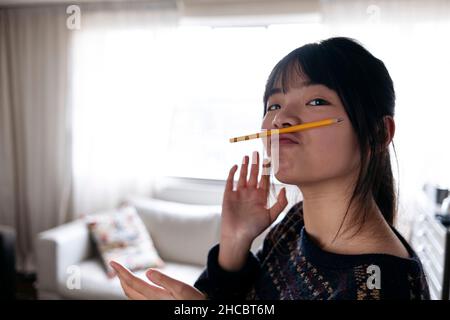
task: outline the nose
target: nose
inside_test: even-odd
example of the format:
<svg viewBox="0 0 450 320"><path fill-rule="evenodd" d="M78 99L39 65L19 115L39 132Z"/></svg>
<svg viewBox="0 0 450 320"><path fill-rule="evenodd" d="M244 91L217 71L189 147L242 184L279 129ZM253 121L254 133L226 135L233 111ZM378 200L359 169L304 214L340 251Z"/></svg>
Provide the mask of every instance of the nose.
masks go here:
<svg viewBox="0 0 450 320"><path fill-rule="evenodd" d="M292 124L288 122L285 122L281 125L276 124L278 123L274 123L274 127L277 129L279 129L289 127L293 125L294 124Z"/></svg>
<svg viewBox="0 0 450 320"><path fill-rule="evenodd" d="M275 117L272 122L272 126L277 129L288 127L299 124L301 123L300 119L296 116L281 112L279 112Z"/></svg>

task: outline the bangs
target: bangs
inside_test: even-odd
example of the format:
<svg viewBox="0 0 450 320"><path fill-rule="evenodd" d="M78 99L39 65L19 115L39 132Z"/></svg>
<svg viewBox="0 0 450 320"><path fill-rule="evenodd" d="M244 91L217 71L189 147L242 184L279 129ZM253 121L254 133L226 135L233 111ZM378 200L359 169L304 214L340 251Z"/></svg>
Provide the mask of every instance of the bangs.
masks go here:
<svg viewBox="0 0 450 320"><path fill-rule="evenodd" d="M330 61L335 60L327 57L325 52L321 48L320 44L315 43L308 44L293 51L279 61L270 74L266 84L264 95L264 108L266 105L269 97L275 89L281 89L282 93L287 93L290 88L299 87L301 82L306 81L316 84L320 84L336 91L337 86L336 71L335 67Z"/></svg>

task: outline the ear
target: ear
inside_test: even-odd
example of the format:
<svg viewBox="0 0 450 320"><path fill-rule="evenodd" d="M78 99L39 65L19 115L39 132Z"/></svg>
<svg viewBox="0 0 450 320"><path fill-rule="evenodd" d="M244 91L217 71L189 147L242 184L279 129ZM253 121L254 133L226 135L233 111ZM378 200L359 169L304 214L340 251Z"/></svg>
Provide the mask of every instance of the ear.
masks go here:
<svg viewBox="0 0 450 320"><path fill-rule="evenodd" d="M386 116L384 116L383 121L384 119L384 123L386 130L386 138L384 142L384 147L387 148L393 139L393 138L395 134L395 122L392 116L388 115Z"/></svg>

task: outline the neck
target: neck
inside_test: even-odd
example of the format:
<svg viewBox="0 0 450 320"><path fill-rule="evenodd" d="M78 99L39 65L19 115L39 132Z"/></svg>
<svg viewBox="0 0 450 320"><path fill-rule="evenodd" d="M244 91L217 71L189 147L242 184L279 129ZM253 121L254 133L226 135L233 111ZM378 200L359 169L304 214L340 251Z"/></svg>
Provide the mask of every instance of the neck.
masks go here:
<svg viewBox="0 0 450 320"><path fill-rule="evenodd" d="M305 229L312 238L321 248L342 251L339 247L346 243L345 241L351 238L360 227L358 216L364 213L358 211L358 199L354 199L349 208L350 201L353 190L354 179L347 177L342 177L311 184L307 184L299 186L303 195L303 213ZM365 222L361 228L359 233L365 236L372 233L370 229L374 226L379 226L384 220L373 198L369 205Z"/></svg>

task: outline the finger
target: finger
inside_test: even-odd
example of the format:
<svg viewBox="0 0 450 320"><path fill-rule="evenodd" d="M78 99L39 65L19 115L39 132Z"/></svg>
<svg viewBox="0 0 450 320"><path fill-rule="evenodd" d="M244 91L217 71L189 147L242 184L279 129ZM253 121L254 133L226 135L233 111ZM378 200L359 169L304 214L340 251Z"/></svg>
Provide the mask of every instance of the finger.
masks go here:
<svg viewBox="0 0 450 320"><path fill-rule="evenodd" d="M164 274L153 269L149 269L146 273L146 276L152 281L156 284L165 288L171 293L173 294L176 299L183 299L184 288L185 284Z"/></svg>
<svg viewBox="0 0 450 320"><path fill-rule="evenodd" d="M125 294L129 299L134 300L146 300L147 298L143 295L127 285L126 282L122 281L121 278L119 278L121 286Z"/></svg>
<svg viewBox="0 0 450 320"><path fill-rule="evenodd" d="M269 210L270 217L271 223L275 221L278 217L280 213L284 210L288 203L286 195L286 189L284 186L279 193L277 197L277 201Z"/></svg>
<svg viewBox="0 0 450 320"><path fill-rule="evenodd" d="M256 188L257 184L257 181L259 173L259 153L256 151L254 151L252 157L252 162L250 176L248 184L248 187Z"/></svg>
<svg viewBox="0 0 450 320"><path fill-rule="evenodd" d="M226 183L225 192L229 192L233 191L234 177L234 175L238 167L239 166L235 165L230 169L229 174Z"/></svg>
<svg viewBox="0 0 450 320"><path fill-rule="evenodd" d="M168 290L176 299L195 299L195 298L199 299L199 297L204 295L197 291L197 289L190 286L185 283L170 277L158 271L153 269L149 269L146 273L147 277L156 284L161 286Z"/></svg>
<svg viewBox="0 0 450 320"><path fill-rule="evenodd" d="M238 189L243 188L245 188L247 185L247 180L248 164L249 160L248 156L244 156L242 165L241 166L240 175L237 186Z"/></svg>
<svg viewBox="0 0 450 320"><path fill-rule="evenodd" d="M121 281L129 287L143 295L148 299L166 299L170 297L170 296L166 290L157 287L148 283L132 274L130 271L120 264L116 262L112 261L111 265L117 273L117 275Z"/></svg>
<svg viewBox="0 0 450 320"><path fill-rule="evenodd" d="M270 160L266 158L266 159L263 160L262 170L263 170L260 181L259 186L259 188L264 190L267 191L269 190L270 180L270 172L271 164Z"/></svg>
<svg viewBox="0 0 450 320"><path fill-rule="evenodd" d="M151 296L147 296L138 291L131 287L125 282L121 281L122 288L123 288L125 293L130 299L137 300L174 300L174 298L172 294L166 290L157 287L150 284L148 284L149 287L153 287L156 291L157 290L161 292L157 294L152 293L152 295Z"/></svg>

